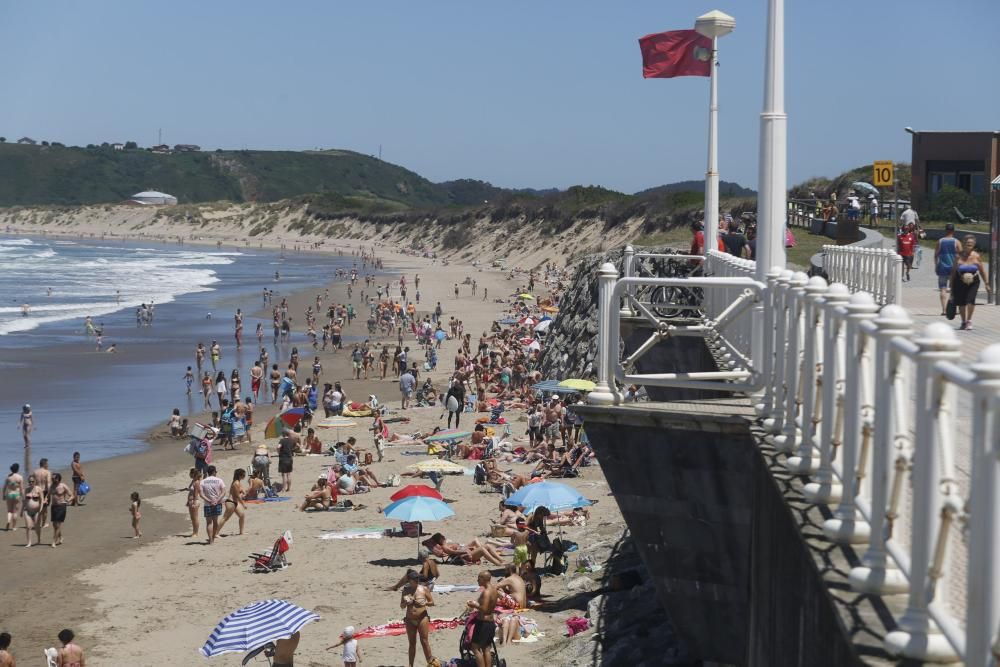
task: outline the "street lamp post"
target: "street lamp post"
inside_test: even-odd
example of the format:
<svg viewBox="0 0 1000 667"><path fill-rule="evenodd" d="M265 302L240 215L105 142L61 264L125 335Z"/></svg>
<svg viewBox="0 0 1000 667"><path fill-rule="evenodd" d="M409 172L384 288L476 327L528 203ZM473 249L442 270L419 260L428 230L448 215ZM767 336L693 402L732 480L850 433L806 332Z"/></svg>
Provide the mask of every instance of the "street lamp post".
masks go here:
<svg viewBox="0 0 1000 667"><path fill-rule="evenodd" d="M785 243L787 168L787 117L784 110L784 0L769 0L765 66L764 104L761 116L758 206L758 232L756 250L756 279L764 283L771 269L785 269Z"/></svg>
<svg viewBox="0 0 1000 667"><path fill-rule="evenodd" d="M716 248L718 232L719 194L719 181L717 147L717 122L718 112L717 89L717 75L718 67L717 50L718 38L732 32L735 27L735 19L721 11L713 10L697 18L694 26L698 33L712 39L710 82L710 99L708 161L705 183L705 206L704 217L705 225L704 234L705 238L704 251L707 256L709 250Z"/></svg>

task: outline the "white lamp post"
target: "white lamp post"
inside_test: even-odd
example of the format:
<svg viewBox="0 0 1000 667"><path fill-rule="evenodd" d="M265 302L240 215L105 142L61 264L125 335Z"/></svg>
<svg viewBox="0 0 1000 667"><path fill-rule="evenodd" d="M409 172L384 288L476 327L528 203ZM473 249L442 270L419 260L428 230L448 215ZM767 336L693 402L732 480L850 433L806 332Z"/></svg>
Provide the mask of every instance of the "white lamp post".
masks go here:
<svg viewBox="0 0 1000 667"><path fill-rule="evenodd" d="M706 257L709 250L717 247L719 204L719 176L717 162L717 120L718 112L717 89L717 46L718 38L732 32L735 27L735 19L721 11L713 10L697 18L695 24L697 32L712 39L710 82L710 102L708 160L705 183L705 228L704 232L705 240L704 249Z"/></svg>
<svg viewBox="0 0 1000 667"><path fill-rule="evenodd" d="M785 252L785 242L787 167L787 118L784 109L784 0L769 0L765 65L765 81L763 110L761 116L758 200L758 220L756 250L756 279L765 283L767 275L773 268L784 269L786 263Z"/></svg>

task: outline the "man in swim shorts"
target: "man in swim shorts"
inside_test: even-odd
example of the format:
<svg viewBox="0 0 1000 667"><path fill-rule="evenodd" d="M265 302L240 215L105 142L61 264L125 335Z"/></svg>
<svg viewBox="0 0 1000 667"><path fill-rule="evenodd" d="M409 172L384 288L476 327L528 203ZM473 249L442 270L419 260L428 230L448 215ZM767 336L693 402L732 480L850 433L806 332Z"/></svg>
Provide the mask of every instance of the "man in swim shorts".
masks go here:
<svg viewBox="0 0 1000 667"><path fill-rule="evenodd" d="M216 475L217 471L216 467L209 465L206 470L206 476L201 482L200 490L204 505L203 511L206 522L206 526L208 534L208 544L213 544L219 529L218 521L223 512L223 501L227 492L227 484Z"/></svg>
<svg viewBox="0 0 1000 667"><path fill-rule="evenodd" d="M481 571L476 579L481 589L478 600L469 600L467 606L477 612L471 642L472 648L478 667L489 667L492 663L492 645L496 630L496 625L494 614L497 598L497 590L488 571Z"/></svg>

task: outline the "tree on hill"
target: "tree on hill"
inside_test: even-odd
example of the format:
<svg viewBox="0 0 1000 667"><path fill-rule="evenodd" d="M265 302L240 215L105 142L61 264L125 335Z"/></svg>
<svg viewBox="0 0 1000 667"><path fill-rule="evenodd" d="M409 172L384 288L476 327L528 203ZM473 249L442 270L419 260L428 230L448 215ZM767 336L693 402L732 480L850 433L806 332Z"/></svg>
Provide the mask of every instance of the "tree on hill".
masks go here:
<svg viewBox="0 0 1000 667"><path fill-rule="evenodd" d="M137 142L133 141L128 141L124 144L124 148L127 150L133 150L138 148Z"/></svg>
<svg viewBox="0 0 1000 667"><path fill-rule="evenodd" d="M4 137L0 136L0 143L6 143L6 137Z"/></svg>

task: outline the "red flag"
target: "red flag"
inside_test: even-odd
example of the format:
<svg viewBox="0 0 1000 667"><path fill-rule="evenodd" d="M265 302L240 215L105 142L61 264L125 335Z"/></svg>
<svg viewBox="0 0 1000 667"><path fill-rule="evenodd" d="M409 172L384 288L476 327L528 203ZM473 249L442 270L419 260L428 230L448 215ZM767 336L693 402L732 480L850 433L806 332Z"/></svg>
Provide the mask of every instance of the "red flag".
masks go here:
<svg viewBox="0 0 1000 667"><path fill-rule="evenodd" d="M680 76L711 76L711 60L712 40L694 30L680 30L647 35L639 39L643 62L643 78L670 78Z"/></svg>

